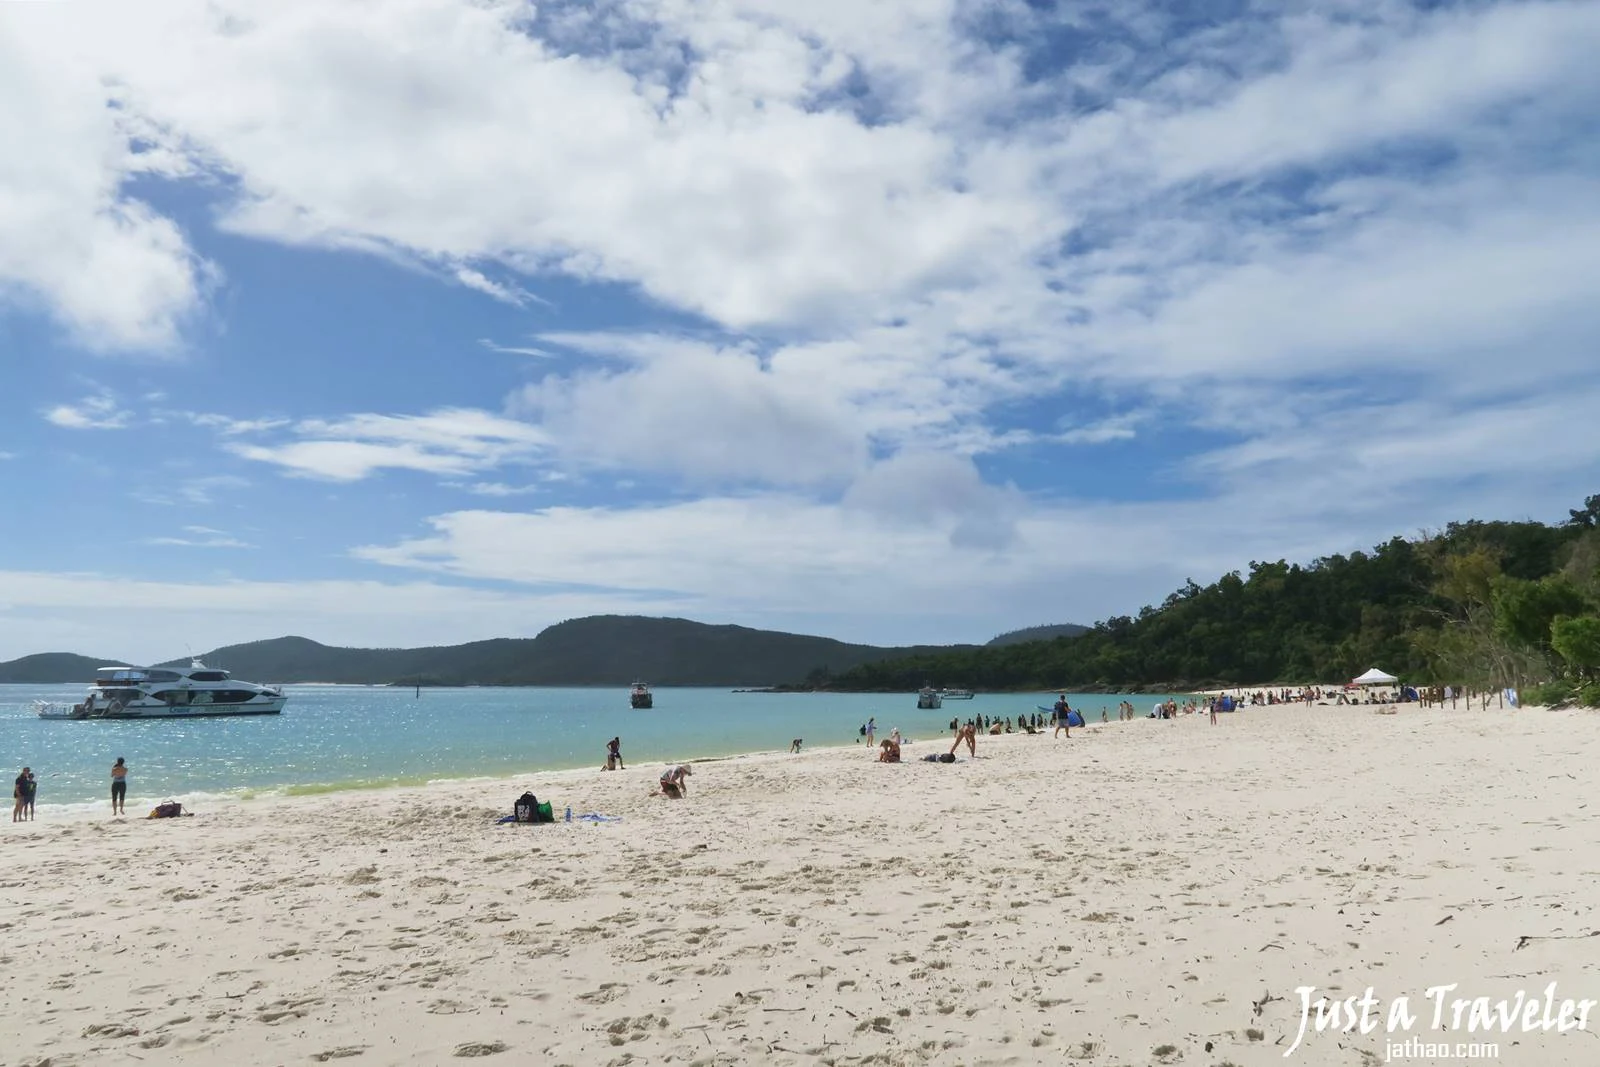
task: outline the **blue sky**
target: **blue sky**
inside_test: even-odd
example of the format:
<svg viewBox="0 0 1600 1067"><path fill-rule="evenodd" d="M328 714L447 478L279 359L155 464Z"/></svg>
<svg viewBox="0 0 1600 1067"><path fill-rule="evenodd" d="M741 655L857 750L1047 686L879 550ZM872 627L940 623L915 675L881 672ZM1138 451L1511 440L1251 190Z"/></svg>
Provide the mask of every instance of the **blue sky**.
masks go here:
<svg viewBox="0 0 1600 1067"><path fill-rule="evenodd" d="M1469 517L1555 519L1599 487L1600 7L1590 3L1148 5L894 0L642 0L533 6L506 0L371 0L355 3L152 0L144 5L0 5L0 462L0 659L54 649L148 660L294 632L336 645L405 646L534 633L557 620L600 612L668 614L886 643L977 641L1014 627L1122 614L1257 558L1307 560Z"/></svg>

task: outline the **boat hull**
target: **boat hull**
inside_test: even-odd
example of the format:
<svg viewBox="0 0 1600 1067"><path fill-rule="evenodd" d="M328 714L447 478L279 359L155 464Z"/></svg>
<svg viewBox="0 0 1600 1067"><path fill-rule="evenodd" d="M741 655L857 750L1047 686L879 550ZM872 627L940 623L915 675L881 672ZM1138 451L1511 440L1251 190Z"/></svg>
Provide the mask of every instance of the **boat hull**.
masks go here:
<svg viewBox="0 0 1600 1067"><path fill-rule="evenodd" d="M95 712L86 714L70 705L43 706L36 712L41 719L81 721L208 718L274 715L281 714L286 700L255 705L170 707L125 707L117 711Z"/></svg>

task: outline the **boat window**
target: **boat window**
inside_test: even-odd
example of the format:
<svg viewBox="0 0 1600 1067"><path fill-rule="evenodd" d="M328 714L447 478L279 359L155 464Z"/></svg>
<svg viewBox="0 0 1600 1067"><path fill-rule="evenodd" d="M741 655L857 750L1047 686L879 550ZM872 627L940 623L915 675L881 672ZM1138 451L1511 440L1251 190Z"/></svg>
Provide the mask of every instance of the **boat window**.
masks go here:
<svg viewBox="0 0 1600 1067"><path fill-rule="evenodd" d="M173 682L177 681L182 677L177 672L168 670L150 670L145 673L145 680L151 682Z"/></svg>
<svg viewBox="0 0 1600 1067"><path fill-rule="evenodd" d="M175 690L167 690L160 694L162 699L169 705L174 706L184 706L188 705L191 693L187 690L177 689Z"/></svg>
<svg viewBox="0 0 1600 1067"><path fill-rule="evenodd" d="M242 690L219 690L211 694L214 703L240 703L247 702L255 695L252 691Z"/></svg>
<svg viewBox="0 0 1600 1067"><path fill-rule="evenodd" d="M220 671L193 671L188 675L192 680L202 682L219 682L227 680L227 676L226 672Z"/></svg>

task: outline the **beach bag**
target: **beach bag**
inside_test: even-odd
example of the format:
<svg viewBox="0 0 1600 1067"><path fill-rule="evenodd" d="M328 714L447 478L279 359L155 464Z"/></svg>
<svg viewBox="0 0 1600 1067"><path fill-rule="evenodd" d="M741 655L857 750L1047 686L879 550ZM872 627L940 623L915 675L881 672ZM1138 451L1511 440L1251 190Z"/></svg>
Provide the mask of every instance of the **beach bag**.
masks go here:
<svg viewBox="0 0 1600 1067"><path fill-rule="evenodd" d="M549 802L538 802L536 809L536 816L535 821L541 823L553 823L555 819L553 812L553 805Z"/></svg>
<svg viewBox="0 0 1600 1067"><path fill-rule="evenodd" d="M937 760L942 763L952 763L956 762L956 756L952 753L940 753Z"/></svg>
<svg viewBox="0 0 1600 1067"><path fill-rule="evenodd" d="M181 816L184 812L181 803L174 801L168 801L157 805L152 810L148 818L164 818Z"/></svg>
<svg viewBox="0 0 1600 1067"><path fill-rule="evenodd" d="M526 792L514 803L514 821L520 823L532 823L538 821L540 804L532 792Z"/></svg>

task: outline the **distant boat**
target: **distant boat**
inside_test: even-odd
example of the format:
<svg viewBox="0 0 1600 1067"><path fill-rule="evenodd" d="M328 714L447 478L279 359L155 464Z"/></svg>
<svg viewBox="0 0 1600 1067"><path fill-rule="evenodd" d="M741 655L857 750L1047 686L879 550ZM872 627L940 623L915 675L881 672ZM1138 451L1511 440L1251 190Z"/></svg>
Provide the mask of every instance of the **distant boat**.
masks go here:
<svg viewBox="0 0 1600 1067"><path fill-rule="evenodd" d="M926 686L918 691L917 709L939 709L942 705L941 693L930 686Z"/></svg>
<svg viewBox="0 0 1600 1067"><path fill-rule="evenodd" d="M96 678L83 702L75 704L35 702L34 709L40 718L74 720L219 717L224 716L280 714L287 699L281 689L232 679L227 671L207 667L196 658L187 669L104 667L97 669Z"/></svg>
<svg viewBox="0 0 1600 1067"><path fill-rule="evenodd" d="M632 685L630 692L630 704L633 709L649 709L653 707L653 696L647 684L641 681L635 681Z"/></svg>
<svg viewBox="0 0 1600 1067"><path fill-rule="evenodd" d="M974 693L969 690L958 688L946 688L940 692L942 699L949 700L968 700L973 699Z"/></svg>

